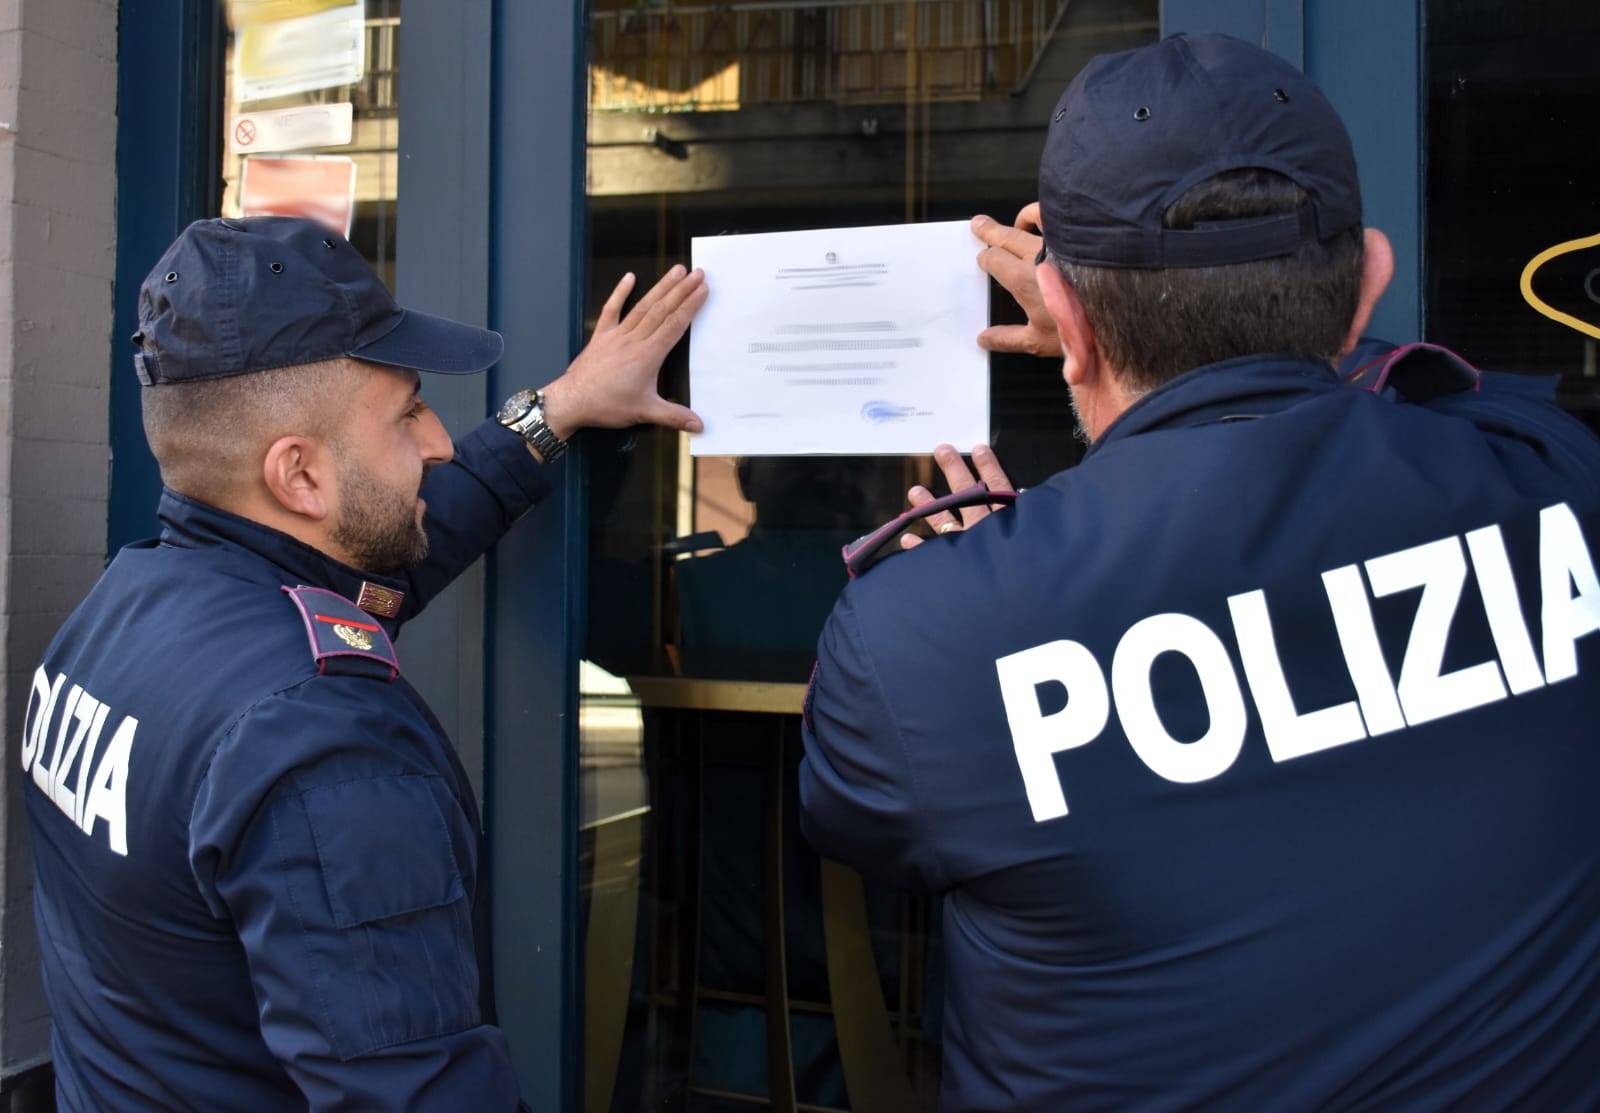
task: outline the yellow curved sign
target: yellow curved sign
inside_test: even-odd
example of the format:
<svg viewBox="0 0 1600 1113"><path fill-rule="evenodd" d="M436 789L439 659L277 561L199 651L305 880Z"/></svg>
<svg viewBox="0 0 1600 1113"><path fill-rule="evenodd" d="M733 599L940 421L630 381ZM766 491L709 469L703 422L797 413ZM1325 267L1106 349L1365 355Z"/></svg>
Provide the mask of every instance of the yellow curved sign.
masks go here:
<svg viewBox="0 0 1600 1113"><path fill-rule="evenodd" d="M1550 319L1569 326L1592 338L1600 340L1600 328L1550 306L1536 295L1532 288L1532 278L1534 273L1547 262L1554 258L1593 246L1600 246L1600 235L1594 235L1557 244L1537 254L1525 267L1520 277L1520 287L1523 297L1534 310Z"/></svg>

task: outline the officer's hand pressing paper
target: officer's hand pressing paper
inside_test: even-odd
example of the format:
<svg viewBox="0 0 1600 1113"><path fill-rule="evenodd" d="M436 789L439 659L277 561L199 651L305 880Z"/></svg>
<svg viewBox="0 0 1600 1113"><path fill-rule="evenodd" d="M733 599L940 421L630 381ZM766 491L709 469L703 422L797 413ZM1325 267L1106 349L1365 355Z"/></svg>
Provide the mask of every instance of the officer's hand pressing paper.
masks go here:
<svg viewBox="0 0 1600 1113"><path fill-rule="evenodd" d="M622 310L637 281L631 271L621 279L601 309L590 341L562 377L546 387L546 418L555 434L564 439L582 427L619 428L641 423L652 423L697 434L702 429L698 417L686 407L660 398L656 382L665 356L680 339L707 296L703 273L675 265L625 315Z"/></svg>
<svg viewBox="0 0 1600 1113"><path fill-rule="evenodd" d="M1026 316L1026 323L994 325L984 330L978 337L978 343L988 351L1060 358L1063 354L1059 333L1043 301L1036 275L1037 258L1043 246L1041 217L1039 202L1031 202L1019 212L1012 226L1005 226L985 215L974 216L971 229L986 244L978 257L979 266L996 280L1015 300Z"/></svg>
<svg viewBox="0 0 1600 1113"><path fill-rule="evenodd" d="M965 221L941 223L700 238L693 240L693 262L706 273L712 292L691 333L691 393L706 433L691 443L693 455L890 454L922 453L931 442L973 443L988 439L988 367L986 354L975 339L988 323L988 285L983 271L973 265L974 249L983 246Z"/></svg>

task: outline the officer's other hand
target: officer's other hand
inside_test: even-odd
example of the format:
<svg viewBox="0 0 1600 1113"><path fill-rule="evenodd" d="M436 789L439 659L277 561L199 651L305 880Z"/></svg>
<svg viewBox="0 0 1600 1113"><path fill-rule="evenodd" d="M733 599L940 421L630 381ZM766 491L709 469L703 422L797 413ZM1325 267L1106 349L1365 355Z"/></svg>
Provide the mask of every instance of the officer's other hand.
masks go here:
<svg viewBox="0 0 1600 1113"><path fill-rule="evenodd" d="M942 444L935 449L934 456L952 493L971 486L980 479L992 490L1011 490L1012 486L993 451L987 444L976 445L971 454L978 478L974 477L959 452L952 445ZM941 535L969 528L992 512L988 507L980 506L960 508L958 517L956 512L942 511L929 517L926 522L934 532ZM919 485L909 489L908 500L914 508L935 500L935 496L927 489ZM907 532L899 539L903 549L910 549L922 543L922 539Z"/></svg>
<svg viewBox="0 0 1600 1113"><path fill-rule="evenodd" d="M978 335L978 344L989 351L1028 354L1043 357L1061 357L1063 352L1056 327L1045 308L1037 283L1034 261L1042 245L1039 203L1033 202L1020 211L1013 226L1003 226L988 216L980 215L972 219L972 230L987 245L978 255L979 266L998 281L1024 310L1028 324L991 326Z"/></svg>
<svg viewBox="0 0 1600 1113"><path fill-rule="evenodd" d="M563 440L584 427L617 428L648 423L698 434L704 425L689 408L663 399L657 389L660 368L669 351L683 336L708 294L703 271L674 266L624 315L622 310L636 282L632 272L623 277L601 308L593 337L563 375L545 388L545 414L552 431Z"/></svg>

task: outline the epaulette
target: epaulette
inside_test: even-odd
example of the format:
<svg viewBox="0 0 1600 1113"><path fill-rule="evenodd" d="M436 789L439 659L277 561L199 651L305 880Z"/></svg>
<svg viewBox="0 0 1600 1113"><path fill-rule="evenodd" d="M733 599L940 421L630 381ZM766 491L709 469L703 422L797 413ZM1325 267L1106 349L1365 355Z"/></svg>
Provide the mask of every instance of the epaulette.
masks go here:
<svg viewBox="0 0 1600 1113"><path fill-rule="evenodd" d="M1376 394L1385 394L1406 402L1425 403L1445 395L1481 389L1482 376L1478 369L1454 352L1439 345L1418 342L1399 346L1372 359L1346 374L1346 382Z"/></svg>
<svg viewBox="0 0 1600 1113"><path fill-rule="evenodd" d="M309 586L285 587L281 589L289 596L302 617L313 657L321 674L361 675L392 682L399 675L399 664L391 641L386 631L352 601L332 591Z"/></svg>
<svg viewBox="0 0 1600 1113"><path fill-rule="evenodd" d="M842 554L849 578L854 579L891 552L890 543L914 522L943 511L978 505L988 505L994 508L1009 506L1017 500L1017 493L1011 490L991 489L982 481L964 489L909 509L890 522L843 547Z"/></svg>

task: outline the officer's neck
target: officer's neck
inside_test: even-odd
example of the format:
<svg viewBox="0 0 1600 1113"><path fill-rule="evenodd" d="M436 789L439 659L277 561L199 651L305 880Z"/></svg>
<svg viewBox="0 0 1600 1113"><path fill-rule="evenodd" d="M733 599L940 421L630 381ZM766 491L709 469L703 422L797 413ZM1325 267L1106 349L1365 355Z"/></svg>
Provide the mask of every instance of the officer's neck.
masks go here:
<svg viewBox="0 0 1600 1113"><path fill-rule="evenodd" d="M333 514L328 514L318 518L286 510L272 498L269 492L260 491L233 501L234 505L223 505L223 509L285 535L348 567L361 570L354 554L337 540Z"/></svg>
<svg viewBox="0 0 1600 1113"><path fill-rule="evenodd" d="M1140 396L1122 385L1128 380L1125 375L1112 369L1103 361L1099 361L1089 374L1074 374L1070 356L1065 373L1071 402L1081 437L1089 443L1096 441Z"/></svg>

